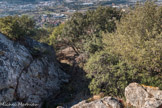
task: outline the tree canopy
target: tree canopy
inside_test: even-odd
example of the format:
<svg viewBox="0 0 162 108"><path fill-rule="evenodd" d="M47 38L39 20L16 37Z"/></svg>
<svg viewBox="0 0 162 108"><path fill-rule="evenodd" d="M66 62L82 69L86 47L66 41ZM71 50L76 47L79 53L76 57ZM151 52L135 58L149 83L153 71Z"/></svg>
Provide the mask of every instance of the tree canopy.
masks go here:
<svg viewBox="0 0 162 108"><path fill-rule="evenodd" d="M61 36L62 40L66 41L67 45L68 46L72 47L76 53L82 53L84 52L93 53L101 49L102 49L102 35L101 37L102 32L110 32L110 33L115 31L116 27L115 21L120 19L121 15L121 14L120 10L108 7L100 7L95 10L90 10L85 13L81 13L77 12L73 14L71 18L66 22L65 23L60 36ZM54 33L56 30L57 29L54 29ZM61 28L63 27L59 27L57 28ZM62 26L61 24L60 26Z"/></svg>

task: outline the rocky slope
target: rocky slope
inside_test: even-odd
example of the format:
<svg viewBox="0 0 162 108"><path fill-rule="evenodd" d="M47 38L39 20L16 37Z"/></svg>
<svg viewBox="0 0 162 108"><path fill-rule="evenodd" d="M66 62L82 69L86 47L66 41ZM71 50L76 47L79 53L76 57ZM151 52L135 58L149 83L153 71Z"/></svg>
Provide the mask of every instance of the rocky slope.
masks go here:
<svg viewBox="0 0 162 108"><path fill-rule="evenodd" d="M124 106L122 105L124 101L122 101L122 104L118 99L111 97L105 97L101 99L96 100L91 102L88 102L85 100L71 107L74 108L125 108L123 107L128 108L162 108L162 91L157 87L148 86L137 84L139 83L130 83L125 89L125 94L126 102Z"/></svg>
<svg viewBox="0 0 162 108"><path fill-rule="evenodd" d="M55 57L55 53L53 49L49 46L45 44L42 44L31 39L26 39L23 43L23 45L17 42L12 41L6 38L4 35L0 34L0 103L16 103L20 102L29 103L34 103L39 105L40 107L43 100L44 100L50 96L56 94L59 90L62 83L67 82L68 82L68 78L69 76L64 73L59 67L56 61Z"/></svg>

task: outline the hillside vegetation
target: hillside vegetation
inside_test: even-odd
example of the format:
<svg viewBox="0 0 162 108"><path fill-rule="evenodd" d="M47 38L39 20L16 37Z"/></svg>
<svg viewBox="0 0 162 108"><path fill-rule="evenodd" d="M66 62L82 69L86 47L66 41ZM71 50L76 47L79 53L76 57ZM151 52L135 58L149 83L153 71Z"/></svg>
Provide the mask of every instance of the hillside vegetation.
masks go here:
<svg viewBox="0 0 162 108"><path fill-rule="evenodd" d="M35 30L34 26L35 28L35 22L31 19L27 17L29 16L20 16L22 17L16 16L9 16L1 18L0 19L0 32L4 34L10 38L10 39L17 40L23 39L26 36L33 36L35 33L34 28Z"/></svg>
<svg viewBox="0 0 162 108"><path fill-rule="evenodd" d="M89 88L92 94L97 94L103 92L108 95L123 96L124 89L129 83L133 82L137 82L143 84L154 86L162 87L161 81L162 79L162 30L162 7L157 5L152 2L146 2L144 5L138 4L132 9L127 12L123 13L119 10L112 8L107 7L105 8L100 6L97 10L89 11L83 14L81 13L75 13L69 21L62 25L54 29L53 33L50 37L50 41L55 42L50 45L57 46L61 42L65 44L65 46L69 46L73 48L75 52L79 55L87 55L83 57L85 59L82 68L87 72L87 76L91 81L89 85Z"/></svg>
<svg viewBox="0 0 162 108"><path fill-rule="evenodd" d="M89 86L90 90L95 94L100 92L104 92L110 95L123 95L124 88L131 82L136 82L149 85L156 86L162 88L161 79L162 81L162 23L162 7L158 7L154 4L150 2L146 2L143 6L139 5L121 18L120 22L117 23L117 30L112 33L105 33L103 36L104 49L102 51L98 52L91 56L87 63L86 62L85 68L88 73L88 77L92 79L92 81Z"/></svg>
<svg viewBox="0 0 162 108"><path fill-rule="evenodd" d="M145 2L145 4L137 4L134 8L124 12L120 10L114 8L106 7L99 7L95 10L90 10L84 13L80 13L76 12L69 20L59 26L54 28L52 33L49 36L48 30L44 30L47 32L43 38L41 33L45 33L44 31L40 32L40 31L34 29L32 20L25 17L8 17L0 19L0 32L4 33L10 38L14 39L18 39L22 36L30 35L33 30L38 33L36 33L34 38L51 45L55 47L57 53L64 48L71 47L76 54L76 58L82 56L82 60L77 61L76 62L74 58L74 63L79 66L86 72L86 76L90 81L89 85L89 89L92 94L98 94L102 92L106 95L118 96L123 97L124 95L124 89L130 82L135 82L152 86L156 86L162 89L162 82L161 84L162 76L162 6L158 6L153 2Z"/></svg>

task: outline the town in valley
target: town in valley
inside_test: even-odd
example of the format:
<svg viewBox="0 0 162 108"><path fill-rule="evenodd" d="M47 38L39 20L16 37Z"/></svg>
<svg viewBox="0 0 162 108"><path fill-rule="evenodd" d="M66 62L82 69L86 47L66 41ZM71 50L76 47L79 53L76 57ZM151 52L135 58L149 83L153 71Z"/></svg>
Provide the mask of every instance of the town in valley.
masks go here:
<svg viewBox="0 0 162 108"><path fill-rule="evenodd" d="M38 28L45 28L58 26L59 24L64 22L65 21L75 12L84 12L90 9L95 9L99 6L110 6L115 8L122 9L123 12L131 6L133 6L136 4L137 0L95 0L45 0L47 1L39 0L0 0L0 17L10 16L15 15L19 15L19 16L23 15L27 15L35 20ZM158 0L156 3L160 5L162 4L162 0ZM143 1L138 1L141 2L145 2Z"/></svg>

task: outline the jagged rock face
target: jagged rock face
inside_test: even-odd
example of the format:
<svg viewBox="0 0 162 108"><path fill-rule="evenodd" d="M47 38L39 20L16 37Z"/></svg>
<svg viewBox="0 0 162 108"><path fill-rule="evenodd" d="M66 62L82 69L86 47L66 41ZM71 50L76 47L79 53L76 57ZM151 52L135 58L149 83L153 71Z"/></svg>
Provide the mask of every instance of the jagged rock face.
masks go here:
<svg viewBox="0 0 162 108"><path fill-rule="evenodd" d="M104 98L90 102L90 103L85 102L87 101L83 101L71 107L74 108L123 108L123 105L116 99L112 97L104 97Z"/></svg>
<svg viewBox="0 0 162 108"><path fill-rule="evenodd" d="M20 44L17 42L12 41L6 38L4 35L0 34L0 103L3 102L18 102L34 103L39 104L45 99L49 96L54 94L58 92L62 83L68 81L68 75L65 74L59 67L56 61L55 57L55 53L51 47L45 44L42 44L38 42L28 39L24 42L25 46Z"/></svg>
<svg viewBox="0 0 162 108"><path fill-rule="evenodd" d="M160 90L156 87L147 86L141 85L137 83L132 83L128 85L125 89L125 95L127 103L129 103L134 106L138 108L161 108L162 106L162 91Z"/></svg>

